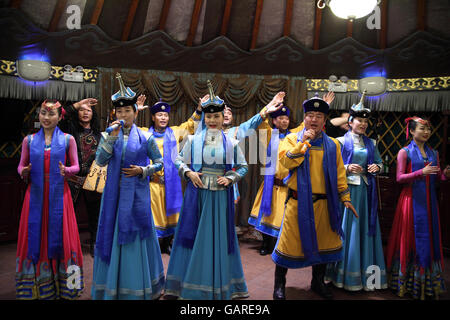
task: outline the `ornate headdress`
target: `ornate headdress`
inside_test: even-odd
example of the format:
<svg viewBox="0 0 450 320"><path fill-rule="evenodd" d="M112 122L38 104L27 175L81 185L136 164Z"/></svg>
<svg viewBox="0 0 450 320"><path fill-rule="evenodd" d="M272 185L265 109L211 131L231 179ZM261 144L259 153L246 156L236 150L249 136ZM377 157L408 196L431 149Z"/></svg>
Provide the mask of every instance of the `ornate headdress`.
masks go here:
<svg viewBox="0 0 450 320"><path fill-rule="evenodd" d="M349 121L356 117L364 118L368 118L370 116L371 110L367 108L363 105L364 98L366 93L366 90L364 90L359 103L357 104L353 104L349 111L350 115L349 117Z"/></svg>
<svg viewBox="0 0 450 320"><path fill-rule="evenodd" d="M316 92L314 97L310 99L304 101L303 104L304 113L306 113L312 111L321 112L325 114L328 114L329 108L329 104L321 98L319 97L317 92Z"/></svg>
<svg viewBox="0 0 450 320"><path fill-rule="evenodd" d="M59 101L55 100L47 100L47 99L42 102L41 107L47 109L48 111L52 110L56 110L61 107L61 114L62 118L64 118L65 112L64 107L63 109Z"/></svg>
<svg viewBox="0 0 450 320"><path fill-rule="evenodd" d="M211 82L207 79L207 83L209 90L209 99L205 102L201 104L202 110L205 113L212 113L219 112L223 111L225 106L224 102L225 101L220 98L221 97L215 96Z"/></svg>
<svg viewBox="0 0 450 320"><path fill-rule="evenodd" d="M406 137L407 141L409 137L409 125L410 121L415 121L424 125L432 126L431 125L429 121L416 116L412 117L409 117L405 119L405 123L407 124L406 129Z"/></svg>
<svg viewBox="0 0 450 320"><path fill-rule="evenodd" d="M118 79L120 88L119 91L112 95L111 97L114 107L116 107L133 106L136 112L137 108L137 104L136 106L137 98L137 94L128 87L125 87L125 86L122 79L120 74L118 73L117 72L116 77Z"/></svg>

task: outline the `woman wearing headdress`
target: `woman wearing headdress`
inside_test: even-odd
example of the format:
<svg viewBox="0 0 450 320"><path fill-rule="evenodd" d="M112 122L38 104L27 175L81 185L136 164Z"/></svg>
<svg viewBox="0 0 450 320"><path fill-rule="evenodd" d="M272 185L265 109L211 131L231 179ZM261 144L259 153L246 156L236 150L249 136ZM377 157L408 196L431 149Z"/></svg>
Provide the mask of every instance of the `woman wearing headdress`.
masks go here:
<svg viewBox="0 0 450 320"><path fill-rule="evenodd" d="M357 219L347 208L342 208L343 212L342 228L343 232L343 243L342 260L328 264L325 280L330 281L336 286L351 291L381 289L387 289L386 271L378 215L378 200L375 176L382 170L382 161L376 146L376 141L365 136L369 124L370 110L363 106L364 92L360 103L352 106L350 110L349 122L350 130L342 137L337 138L342 147L341 151L347 175L347 182L350 192L350 197L359 216ZM380 276L379 282L374 285L371 280L372 271L371 266L378 266L377 272Z"/></svg>
<svg viewBox="0 0 450 320"><path fill-rule="evenodd" d="M181 177L187 180L187 184L168 268L165 294L182 299L228 299L248 297L248 291L244 277L237 238L234 225L234 209L232 184L237 182L248 172L248 167L237 141L226 136L222 129L224 104L223 100L213 94L212 87L209 82L210 96L208 100L202 104L203 113L201 122L194 136L188 136L188 140L179 155L175 163Z"/></svg>
<svg viewBox="0 0 450 320"><path fill-rule="evenodd" d="M431 135L431 126L429 121L416 117L405 119L406 125L406 137L412 135L412 140L409 145L401 149L397 156L397 166L396 181L404 185L399 198L389 239L386 258L388 274L388 283L390 288L401 297L408 293L414 298L423 300L427 297L438 299L440 294L445 290L444 280L441 276L443 267L443 261L441 235L439 217L439 211L436 193L436 185L439 179L444 180L450 178L450 169L448 165L442 172L440 168L438 152L429 147L426 143Z"/></svg>
<svg viewBox="0 0 450 320"><path fill-rule="evenodd" d="M102 197L95 251L92 288L92 299L110 300L115 299L138 299L143 300L158 299L161 295L164 284L164 270L159 246L151 213L149 182L148 177L163 167L163 161L153 136L140 130L134 123L137 115L136 94L129 88L124 86L121 77L117 75L120 86L120 91L113 95L112 99L118 121L113 122L111 127L102 133L101 141L96 153L96 161L99 166L108 165L106 181Z"/></svg>
<svg viewBox="0 0 450 320"><path fill-rule="evenodd" d="M83 272L83 259L76 219L69 186L63 177L76 174L79 170L76 143L74 138L70 135L62 132L57 125L63 116L61 105L58 101L49 101L45 100L39 110L39 118L41 129L35 134L29 135L23 139L21 158L18 171L23 179L30 180L24 199L20 222L18 238L16 262L16 299L74 299L80 296L84 287ZM70 161L70 166L65 167L66 159Z"/></svg>

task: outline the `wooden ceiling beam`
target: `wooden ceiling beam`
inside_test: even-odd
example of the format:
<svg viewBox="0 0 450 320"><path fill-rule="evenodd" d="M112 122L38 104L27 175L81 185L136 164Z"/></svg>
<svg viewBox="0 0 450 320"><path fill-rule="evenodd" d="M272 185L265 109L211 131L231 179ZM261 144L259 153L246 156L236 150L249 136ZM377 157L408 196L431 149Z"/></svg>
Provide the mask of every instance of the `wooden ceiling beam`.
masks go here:
<svg viewBox="0 0 450 320"><path fill-rule="evenodd" d="M163 7L161 13L158 29L160 30L164 30L167 20L171 3L171 0L164 0Z"/></svg>
<svg viewBox="0 0 450 320"><path fill-rule="evenodd" d="M90 24L95 25L97 25L98 21L99 18L102 11L104 0L97 0L91 17Z"/></svg>
<svg viewBox="0 0 450 320"><path fill-rule="evenodd" d="M139 4L139 0L132 0L129 10L127 18L122 34L121 41L127 41L133 24L137 8Z"/></svg>
<svg viewBox="0 0 450 320"><path fill-rule="evenodd" d="M347 29L346 36L348 37L352 37L353 31L353 21L349 19L347 21Z"/></svg>
<svg viewBox="0 0 450 320"><path fill-rule="evenodd" d="M229 22L230 18L232 4L232 0L226 0L226 2L223 17L220 34L222 36L226 36L228 29Z"/></svg>
<svg viewBox="0 0 450 320"><path fill-rule="evenodd" d="M381 0L381 6L380 10L381 18L380 16L381 21L380 40L380 48L384 50L387 46L387 14L388 0Z"/></svg>
<svg viewBox="0 0 450 320"><path fill-rule="evenodd" d="M58 0L56 3L50 23L48 28L48 32L52 32L56 31L60 20L62 15L66 8L67 0Z"/></svg>
<svg viewBox="0 0 450 320"><path fill-rule="evenodd" d="M13 8L19 9L21 5L21 0L12 0L10 3L10 7Z"/></svg>
<svg viewBox="0 0 450 320"><path fill-rule="evenodd" d="M320 37L320 33L322 18L322 9L319 9L316 5L315 10L315 18L314 29L313 48L314 50L318 50L319 49Z"/></svg>
<svg viewBox="0 0 450 320"><path fill-rule="evenodd" d="M293 7L294 1L292 0L286 0L286 5L285 18L283 32L283 36L290 36L291 32L292 19L293 13Z"/></svg>
<svg viewBox="0 0 450 320"><path fill-rule="evenodd" d="M260 23L262 10L263 6L263 0L257 0L256 10L255 13L255 17L253 26L252 37L251 42L250 49L255 49L256 47L257 38L258 36Z"/></svg>
<svg viewBox="0 0 450 320"><path fill-rule="evenodd" d="M425 31L426 27L426 0L417 0L417 29L421 31Z"/></svg>
<svg viewBox="0 0 450 320"><path fill-rule="evenodd" d="M196 33L200 16L203 0L196 0L194 6L194 8L192 16L190 28L187 39L186 44L188 46L192 46Z"/></svg>

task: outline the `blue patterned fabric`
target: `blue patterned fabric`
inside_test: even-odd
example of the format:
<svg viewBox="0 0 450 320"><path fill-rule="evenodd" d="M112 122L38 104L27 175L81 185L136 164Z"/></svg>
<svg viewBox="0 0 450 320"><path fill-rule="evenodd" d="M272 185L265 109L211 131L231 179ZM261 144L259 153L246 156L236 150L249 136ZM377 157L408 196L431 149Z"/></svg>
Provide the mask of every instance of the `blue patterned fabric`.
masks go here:
<svg viewBox="0 0 450 320"><path fill-rule="evenodd" d="M342 227L345 237L343 240L342 260L338 262L329 264L327 268L325 280L330 281L339 288L343 288L350 291L364 290L368 291L374 289L367 282L373 273L369 266L378 266L380 274L379 290L387 288L386 268L385 263L379 221L377 220L375 226L375 231L373 235L369 234L370 222L370 205L368 194L369 190L363 179L361 179L360 185L348 184L353 205L358 213L359 217L355 217L352 211L342 206L343 216ZM368 163L368 153L366 148L354 148L352 152L352 163L358 164L363 167L366 167ZM377 150L374 147L374 163L381 163L381 159ZM373 145L373 142L369 140L369 143Z"/></svg>
<svg viewBox="0 0 450 320"><path fill-rule="evenodd" d="M66 138L64 133L57 126L53 133L51 145L50 157L49 180L49 221L48 244L48 257L52 259L59 259L62 257L63 239L62 233L63 223L63 202L64 180L60 173L59 162L65 164L66 144ZM44 159L45 137L42 127L35 135L30 144L30 163L33 165L30 173L31 182L30 193L30 207L28 225L28 256L35 264L39 261L40 254L42 214L44 189Z"/></svg>
<svg viewBox="0 0 450 320"><path fill-rule="evenodd" d="M91 293L93 299L155 299L160 296L164 285L164 267L162 262L160 249L151 212L150 199L150 192L148 179L143 179L139 177L134 177L135 185L140 188L146 199L137 196L130 198L140 205L146 203L146 210L147 216L144 220L149 222L150 231L145 238L134 232L134 238L124 243L120 242L121 224L124 220L120 219L120 205L118 205L114 216L116 217L113 221L113 231L109 256L107 260L100 256L100 249L97 245L95 252L93 280ZM114 157L118 157L120 167L118 168L120 176L119 187L122 193L122 183L127 179L120 171L123 166L131 164L128 159L127 152L132 152L128 147L129 141L126 135L122 137L121 152L115 148L119 141L115 141L114 145L103 138L97 151L96 160L99 165L108 164L108 169ZM146 143L142 143L141 148L133 149L142 153L153 161L151 169L152 173L162 169L162 159L155 139L151 136ZM108 201L121 201L117 198L110 200L104 190L102 198L99 222L102 221L102 216L108 213L103 208ZM97 244L101 236L97 233ZM106 150L114 150L112 154ZM145 136L138 135L142 138ZM137 207L133 205L133 209Z"/></svg>

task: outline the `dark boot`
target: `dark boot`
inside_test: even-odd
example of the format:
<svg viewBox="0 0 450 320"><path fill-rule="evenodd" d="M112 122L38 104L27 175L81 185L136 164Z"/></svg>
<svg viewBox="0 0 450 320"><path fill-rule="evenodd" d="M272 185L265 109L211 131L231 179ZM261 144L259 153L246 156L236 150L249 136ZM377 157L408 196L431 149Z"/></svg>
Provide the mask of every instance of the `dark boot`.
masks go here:
<svg viewBox="0 0 450 320"><path fill-rule="evenodd" d="M276 265L275 274L275 279L273 297L274 300L286 300L285 293L286 276L288 269L277 265Z"/></svg>
<svg viewBox="0 0 450 320"><path fill-rule="evenodd" d="M269 250L269 246L270 239L271 237L263 233L262 232L262 236L263 240L262 245L259 251L260 255L266 255L270 253Z"/></svg>
<svg viewBox="0 0 450 320"><path fill-rule="evenodd" d="M312 266L313 273L313 277L311 283L311 290L315 292L319 295L325 299L332 299L333 297L331 290L328 287L324 282L324 277L326 269L326 264L320 264Z"/></svg>
<svg viewBox="0 0 450 320"><path fill-rule="evenodd" d="M92 258L94 258L95 248L96 239L96 235L91 233L91 237L89 243L89 252Z"/></svg>
<svg viewBox="0 0 450 320"><path fill-rule="evenodd" d="M171 254L171 242L173 237L171 236L167 236L169 237L165 237L161 239L160 240L160 245L161 253L165 253L169 255Z"/></svg>

